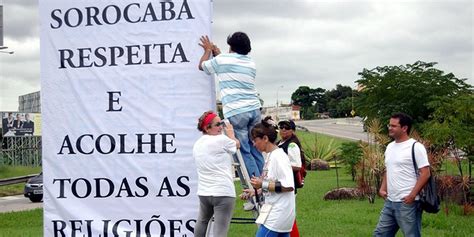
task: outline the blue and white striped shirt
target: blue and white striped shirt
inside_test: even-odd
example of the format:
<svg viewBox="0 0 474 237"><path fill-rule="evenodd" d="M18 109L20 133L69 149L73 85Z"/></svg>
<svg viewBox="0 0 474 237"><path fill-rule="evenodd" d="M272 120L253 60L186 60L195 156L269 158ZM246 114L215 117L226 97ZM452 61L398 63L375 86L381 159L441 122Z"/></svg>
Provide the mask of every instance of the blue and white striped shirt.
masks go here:
<svg viewBox="0 0 474 237"><path fill-rule="evenodd" d="M219 89L223 108L224 117L227 118L242 113L259 109L261 106L255 86L255 81L256 71L255 64L249 56L235 53L231 53L227 54L221 54L214 58L203 62L201 66L207 75L216 74L219 85Z"/></svg>

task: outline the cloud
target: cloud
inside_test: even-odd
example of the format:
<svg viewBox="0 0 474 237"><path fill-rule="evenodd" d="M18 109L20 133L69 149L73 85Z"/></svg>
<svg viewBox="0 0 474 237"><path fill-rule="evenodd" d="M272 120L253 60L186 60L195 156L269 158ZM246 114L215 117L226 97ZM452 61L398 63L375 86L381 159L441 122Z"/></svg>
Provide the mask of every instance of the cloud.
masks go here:
<svg viewBox="0 0 474 237"><path fill-rule="evenodd" d="M338 84L353 86L363 68L371 68L382 65L398 65L412 63L418 60L439 62L438 67L448 72L452 72L460 78L469 78L468 82L472 85L472 2L468 1L444 2L414 1L358 1L349 3L342 1L333 2L325 1L265 1L257 6L254 1L216 1L214 5L216 13L213 28L216 41L225 46L225 37L230 33L237 30L248 32L252 39L253 47L252 54L258 65L257 86L267 105L275 104L276 90L281 85L285 85L279 92L279 98L288 104L292 92L300 85L332 89Z"/></svg>
<svg viewBox="0 0 474 237"><path fill-rule="evenodd" d="M355 81L359 79L357 73L363 69L386 65L401 65L421 60L428 62L438 62L437 68L449 72L453 72L458 78L468 78L468 83L473 85L473 2L468 0L442 1L344 1L296 0L292 1L274 0L251 1L247 0L214 0L214 14L212 27L213 39L223 51L227 51L226 39L229 34L239 30L248 33L252 41L252 50L251 55L257 63L257 89L267 105L275 105L277 95L285 103L290 102L291 94L300 86L304 85L316 88L334 89L337 83L355 87ZM0 75L1 95L0 110L15 110L17 105L10 107L10 101L16 101L19 95L39 90L39 25L37 1L24 1L4 0L5 44L15 51L14 56L0 54Z"/></svg>
<svg viewBox="0 0 474 237"><path fill-rule="evenodd" d="M6 40L22 41L32 37L39 37L39 19L38 6L37 1L28 0L26 1L19 1L9 0L4 2L4 34L7 38L5 40L5 44L9 42Z"/></svg>

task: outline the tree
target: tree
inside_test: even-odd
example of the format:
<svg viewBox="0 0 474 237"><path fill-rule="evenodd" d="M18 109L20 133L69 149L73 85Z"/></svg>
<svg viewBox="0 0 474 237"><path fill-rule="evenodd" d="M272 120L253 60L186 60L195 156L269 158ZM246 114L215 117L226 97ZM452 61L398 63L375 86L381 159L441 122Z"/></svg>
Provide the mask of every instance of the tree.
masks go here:
<svg viewBox="0 0 474 237"><path fill-rule="evenodd" d="M325 90L321 88L313 89L307 86L301 86L292 94L291 98L294 105L298 105L302 107L302 117L305 119L312 118L313 116L311 112L310 113L310 108L313 107L314 103L320 101L324 95Z"/></svg>
<svg viewBox="0 0 474 237"><path fill-rule="evenodd" d="M404 112L411 115L416 123L421 123L429 119L429 116L434 112L434 108L427 106L429 102L434 101L436 98L446 96L450 97L469 90L472 87L464 82L467 79L458 79L451 73L446 73L433 67L438 63L432 62L429 63L418 61L413 64L408 64L404 66L387 66L377 67L371 70L365 69L358 74L362 77L357 82L363 88L359 96L355 102L359 113L370 118L378 118L383 121L387 121L392 113L397 112Z"/></svg>
<svg viewBox="0 0 474 237"><path fill-rule="evenodd" d="M334 117L346 117L351 116L352 104L352 98L350 97L346 97L348 98L341 99L338 104L337 102L336 109L336 116Z"/></svg>
<svg viewBox="0 0 474 237"><path fill-rule="evenodd" d="M337 84L336 87L337 88L326 92L326 96L327 95L329 99L338 100L344 99L352 96L352 88L348 86L344 86L340 84Z"/></svg>
<svg viewBox="0 0 474 237"><path fill-rule="evenodd" d="M423 135L425 135L434 145L445 146L452 144L466 152L468 156L474 155L474 140L473 136L474 132L474 95L472 91L469 93L464 93L449 97L439 97L435 100L428 103L428 107L434 110L430 121L425 122L422 126Z"/></svg>
<svg viewBox="0 0 474 237"><path fill-rule="evenodd" d="M352 99L358 95L357 91L353 91L351 87L337 84L335 89L328 91L327 90L325 94L327 101L327 105L326 110L330 115L332 117L345 117L349 116L352 109Z"/></svg>

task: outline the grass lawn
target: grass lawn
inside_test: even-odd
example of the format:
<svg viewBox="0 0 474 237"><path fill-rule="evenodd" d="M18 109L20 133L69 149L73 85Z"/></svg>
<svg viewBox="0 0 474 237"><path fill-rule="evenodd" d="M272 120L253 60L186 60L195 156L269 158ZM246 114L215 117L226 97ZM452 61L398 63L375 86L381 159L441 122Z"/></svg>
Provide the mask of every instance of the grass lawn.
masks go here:
<svg viewBox="0 0 474 237"><path fill-rule="evenodd" d="M33 174L37 174L40 173L42 168L40 167L17 166L8 166L0 165L0 179L7 178L22 176Z"/></svg>
<svg viewBox="0 0 474 237"><path fill-rule="evenodd" d="M305 188L298 190L297 201L297 221L301 236L305 237L308 236L339 236L343 237L350 236L370 236L377 223L380 211L383 205L383 199L377 199L374 205L365 200L324 201L323 197L326 192L336 187L336 171L333 169L329 171L309 171L305 181ZM447 216L443 213L423 215L422 230L422 236L474 236L474 215L466 216L460 215L461 209L456 206L450 206L450 214ZM232 224L229 236L235 237L244 236L254 236L256 229L256 225L242 225ZM340 177L339 182L340 186L351 187L355 185L350 178L341 168L339 173ZM242 201L239 200L236 206L234 217L251 217L250 214L242 211Z"/></svg>
<svg viewBox="0 0 474 237"><path fill-rule="evenodd" d="M301 236L345 236L370 236L378 220L380 210L383 204L383 199L377 199L374 205L365 200L324 201L323 197L326 192L336 187L336 174L334 169L327 171L310 171L307 176L305 187L299 190L297 198L297 220ZM434 214L424 214L422 236L451 236L455 237L474 236L474 215L462 216L460 208L456 206L450 206L450 212L448 216L443 213ZM42 209L35 210L0 214L0 237L27 237L42 236ZM254 236L256 229L256 224L231 224L229 235L231 237ZM252 217L250 212L244 212L242 208L243 201L237 200L234 217ZM341 170L339 182L341 186L355 186L349 176Z"/></svg>
<svg viewBox="0 0 474 237"><path fill-rule="evenodd" d="M0 237L38 237L43 236L43 225L43 218L42 220L43 210L41 209L35 209L33 210L17 212L4 213L0 213Z"/></svg>
<svg viewBox="0 0 474 237"><path fill-rule="evenodd" d="M328 144L332 139L333 141L333 146L335 147L339 147L343 143L350 142L354 142L356 143L357 141L341 138L331 136L323 134L310 132L300 131L302 130L297 130L297 135L301 142L303 146L304 149L306 147L305 146L310 144L314 144L315 137L323 144Z"/></svg>
<svg viewBox="0 0 474 237"><path fill-rule="evenodd" d="M0 179L16 177L40 173L42 168L41 167L37 167L15 166L0 166ZM0 197L14 195L23 194L24 183L19 183L21 184L15 184L3 186L0 186Z"/></svg>
<svg viewBox="0 0 474 237"><path fill-rule="evenodd" d="M370 236L378 220L379 214L383 203L383 199L377 199L374 205L365 200L323 201L323 197L326 192L336 187L336 180L335 169L328 171L309 171L306 181L305 187L299 190L297 198L297 219L300 232L302 237L313 236L339 236L343 237L352 236ZM450 206L450 212L448 216L443 213L434 214L424 214L422 236L445 236L462 237L474 236L474 215L462 216L460 208L456 206ZM0 214L0 237L29 237L42 236L42 209L35 210ZM256 224L231 224L229 235L231 237L254 236L256 229ZM242 200L237 200L234 217L251 217L251 213L242 211ZM350 176L341 171L342 175L339 181L341 186L353 186Z"/></svg>
<svg viewBox="0 0 474 237"><path fill-rule="evenodd" d="M301 131L303 130L297 130L296 133L301 142L310 140L313 141L315 141L314 140L315 135L318 139L330 141L328 140L334 140L334 144L338 147L339 147L339 145L345 142L358 142L353 140L336 137L324 134L311 132Z"/></svg>

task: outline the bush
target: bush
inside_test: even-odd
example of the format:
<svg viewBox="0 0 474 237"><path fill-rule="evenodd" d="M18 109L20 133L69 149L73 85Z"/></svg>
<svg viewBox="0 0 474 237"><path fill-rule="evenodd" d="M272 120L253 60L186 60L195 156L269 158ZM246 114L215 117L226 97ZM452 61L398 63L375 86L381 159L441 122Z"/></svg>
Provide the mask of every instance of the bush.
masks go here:
<svg viewBox="0 0 474 237"><path fill-rule="evenodd" d="M358 164L362 157L362 150L359 144L357 143L351 142L349 142L341 144L340 151L340 159L348 165L346 166L348 173L352 175L352 180L354 181L357 175L356 165Z"/></svg>

